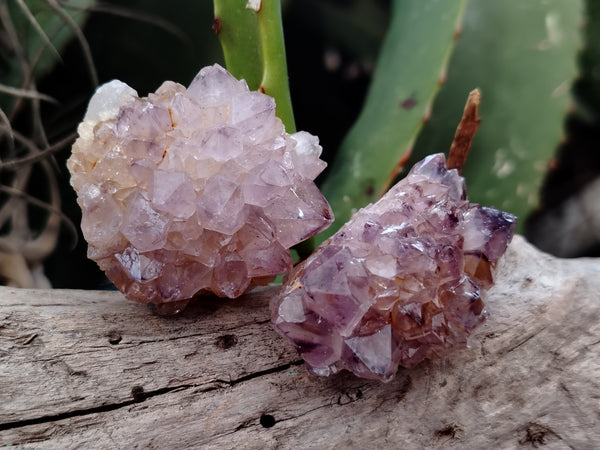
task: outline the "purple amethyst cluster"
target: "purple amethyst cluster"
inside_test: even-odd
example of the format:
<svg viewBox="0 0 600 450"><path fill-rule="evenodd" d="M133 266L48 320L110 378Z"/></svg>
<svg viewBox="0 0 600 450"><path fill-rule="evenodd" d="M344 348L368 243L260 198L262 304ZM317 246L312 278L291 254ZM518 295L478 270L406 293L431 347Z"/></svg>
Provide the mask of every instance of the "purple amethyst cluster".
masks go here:
<svg viewBox="0 0 600 450"><path fill-rule="evenodd" d="M68 165L83 214L81 226L88 245L88 254L127 297L138 302L170 303L178 305L171 311L177 311L196 294L210 292L223 297L237 297L254 285L266 284L278 274L289 272L292 264L289 248L327 227L333 219L331 209L313 181L326 165L319 157L322 150L317 138L305 132L288 134L275 114L275 101L265 94L249 91L245 81L236 79L219 65L203 68L187 89L182 85L168 81L146 98L139 98L135 90L116 80L101 86L91 100Z"/></svg>
<svg viewBox="0 0 600 450"><path fill-rule="evenodd" d="M437 355L458 344L464 344L470 332L485 320L486 314L482 294L493 284L492 271L513 236L516 219L513 215L471 203L467 199L464 180L456 170L447 170L444 155L439 154L428 157L413 167L409 174L376 203L362 209L310 257L291 271L280 295L272 304L272 320L277 330L295 345L313 373L325 376L346 368L361 377L389 381L400 366L411 367L424 359Z"/></svg>
<svg viewBox="0 0 600 450"><path fill-rule="evenodd" d="M89 245L88 254L130 300L156 303L160 312L169 313L180 311L194 295L209 292L224 297L237 297L253 286L268 283L275 275L291 271L290 247L326 228L333 220L332 210L312 180L325 168L317 138L305 132L288 134L276 116L274 99L258 92L250 92L246 84L217 65L203 68L188 87L167 81L155 92L142 99L126 84L115 80L100 87L91 101L68 164L83 213L81 228ZM486 319L483 292L493 284L492 270L512 239L516 218L510 214L468 202L464 180L456 170L447 170L443 154L428 156L378 202L359 210L343 228L290 273L272 307L272 320L277 330L296 346L312 372L325 376L346 368L361 377L389 381L400 366L409 367L465 342L472 330Z"/></svg>

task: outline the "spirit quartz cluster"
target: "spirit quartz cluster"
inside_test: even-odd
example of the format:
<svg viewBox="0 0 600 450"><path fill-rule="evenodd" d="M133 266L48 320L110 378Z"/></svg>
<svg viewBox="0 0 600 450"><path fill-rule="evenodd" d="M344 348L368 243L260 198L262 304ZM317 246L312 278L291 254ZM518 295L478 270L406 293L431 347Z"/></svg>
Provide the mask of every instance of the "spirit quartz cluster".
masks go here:
<svg viewBox="0 0 600 450"><path fill-rule="evenodd" d="M68 165L82 211L82 231L88 243L88 256L97 262L117 288L133 301L178 305L177 310L196 294L210 292L223 297L237 297L250 287L270 282L275 275L289 271L292 263L289 248L327 227L332 221L332 211L312 180L326 167L319 158L321 151L317 138L305 132L288 134L275 114L275 104L273 98L258 92L250 92L245 81L236 79L220 66L214 65L201 70L187 89L179 84L167 81L154 93L143 99L129 86L116 80L101 86L91 100Z"/></svg>
<svg viewBox="0 0 600 450"><path fill-rule="evenodd" d="M346 368L361 377L388 381L394 376L399 366L411 367L424 359L444 352L457 344L464 344L469 334L486 316L481 294L493 284L492 270L512 239L516 218L510 214L471 203L467 200L464 180L455 169L447 171L444 155L439 154L428 157L413 167L410 173L377 202L358 211L351 220L304 262L296 266L286 281L283 291L272 305L272 320L277 330L294 344L313 373L327 375Z"/></svg>

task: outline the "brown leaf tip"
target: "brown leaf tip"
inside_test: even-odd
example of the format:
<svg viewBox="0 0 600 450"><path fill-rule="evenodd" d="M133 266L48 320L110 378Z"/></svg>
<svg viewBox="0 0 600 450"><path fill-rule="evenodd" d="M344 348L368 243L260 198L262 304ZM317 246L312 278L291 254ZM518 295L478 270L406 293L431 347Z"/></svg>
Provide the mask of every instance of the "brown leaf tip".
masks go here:
<svg viewBox="0 0 600 450"><path fill-rule="evenodd" d="M465 162L473 140L480 122L478 115L478 109L481 99L481 93L479 89L475 89L469 93L462 118L457 128L449 153L447 165L447 169L458 169L460 173Z"/></svg>
<svg viewBox="0 0 600 450"><path fill-rule="evenodd" d="M222 27L222 23L219 17L215 17L214 20L212 27L212 28L217 36L220 34Z"/></svg>

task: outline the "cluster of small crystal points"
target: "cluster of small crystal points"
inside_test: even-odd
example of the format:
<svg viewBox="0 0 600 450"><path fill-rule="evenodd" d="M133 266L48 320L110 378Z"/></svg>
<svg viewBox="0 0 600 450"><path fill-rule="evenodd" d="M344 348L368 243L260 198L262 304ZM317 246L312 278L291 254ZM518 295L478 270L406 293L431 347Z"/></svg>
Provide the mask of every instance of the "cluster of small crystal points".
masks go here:
<svg viewBox="0 0 600 450"><path fill-rule="evenodd" d="M493 284L492 270L512 239L516 218L508 213L470 203L466 197L464 179L454 170L447 170L444 156L438 153L423 160L379 201L362 209L335 235L327 241L309 258L294 269L286 281L282 293L272 304L272 320L277 330L295 345L314 374L327 375L346 368L361 377L390 381L399 366L411 367L426 358L438 355L457 344L464 344L470 332L486 318L481 293Z"/></svg>
<svg viewBox="0 0 600 450"><path fill-rule="evenodd" d="M332 221L331 209L313 181L326 165L319 158L321 151L317 138L303 131L289 135L276 115L273 98L258 92L250 92L245 81L236 79L220 66L214 65L201 70L187 89L182 85L168 81L146 98L139 98L136 91L120 81L112 81L99 88L91 100L68 165L83 214L81 227L88 244L88 256L97 262L114 284L130 299L146 303L184 302L199 293L211 292L223 297L237 297L254 285L263 284L291 268L290 247L327 227Z"/></svg>

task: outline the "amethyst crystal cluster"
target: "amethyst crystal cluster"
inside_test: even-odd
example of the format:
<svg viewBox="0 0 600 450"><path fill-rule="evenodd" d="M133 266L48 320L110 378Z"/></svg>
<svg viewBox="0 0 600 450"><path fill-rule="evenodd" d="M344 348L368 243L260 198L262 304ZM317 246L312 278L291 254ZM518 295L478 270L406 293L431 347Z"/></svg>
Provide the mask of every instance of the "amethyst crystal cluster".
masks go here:
<svg viewBox="0 0 600 450"><path fill-rule="evenodd" d="M264 284L291 269L290 247L327 227L332 222L332 211L312 180L325 168L317 138L303 132L288 134L275 114L274 99L253 91L216 64L201 70L188 88L168 81L145 99L124 83L115 80L99 88L91 101L68 164L83 213L81 228L89 245L88 254L130 300L155 303L162 313L178 312L195 295L209 291L223 297L237 297L254 285ZM400 366L408 367L466 341L470 332L486 318L482 293L493 284L492 271L513 236L515 216L468 202L464 182L456 170L447 170L444 155L432 155L416 165L407 176L378 202L359 211L342 229L290 273L279 296L273 301L272 319L275 327L297 347L312 372L325 376L345 368L362 377L389 381Z"/></svg>
<svg viewBox="0 0 600 450"><path fill-rule="evenodd" d="M173 82L165 82L155 93L140 99L134 90L122 82L113 81L100 87L90 102L68 165L83 214L81 227L88 244L88 254L106 273L109 278L130 300L160 304L175 302L180 309L195 294L209 291L224 297L236 297L254 285L263 284L291 268L290 247L327 227L332 221L331 209L313 181L326 165L319 158L321 151L317 138L305 132L288 134L275 114L275 100L259 92L250 92L244 80L239 81L217 64L201 70L188 88Z"/></svg>
<svg viewBox="0 0 600 450"><path fill-rule="evenodd" d="M492 270L512 239L516 218L510 214L473 204L467 201L464 180L455 170L446 170L444 155L428 156L379 201L357 212L347 224L290 274L280 295L272 305L272 320L278 330L295 345L313 373L325 376L345 368L359 376L387 381L396 373L398 366L411 367L424 359L441 353L457 344L465 343L468 335L486 316L481 294L493 284Z"/></svg>

